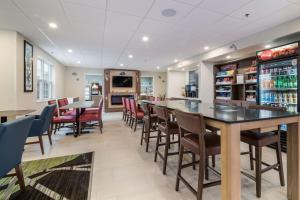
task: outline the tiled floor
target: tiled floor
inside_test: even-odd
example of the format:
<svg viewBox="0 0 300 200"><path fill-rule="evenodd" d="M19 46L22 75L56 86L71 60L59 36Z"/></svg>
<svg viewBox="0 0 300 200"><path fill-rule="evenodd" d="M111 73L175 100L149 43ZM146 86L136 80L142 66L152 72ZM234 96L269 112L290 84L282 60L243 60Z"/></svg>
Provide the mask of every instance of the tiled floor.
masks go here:
<svg viewBox="0 0 300 200"><path fill-rule="evenodd" d="M54 142L53 147L49 146L48 138L44 138L46 153L42 156L38 145L31 145L26 147L23 159L30 160L93 151L95 152L94 167L93 172L91 196L91 200L191 200L195 200L195 198L187 188L181 183L180 192L175 192L175 175L177 167L177 156L171 158L168 164L167 172L166 176L162 175L162 163L160 160L156 163L153 162L154 156L154 141L151 145L149 153L145 153L145 148L139 145L141 128L134 132L121 122L121 113L104 114L104 131L102 135L97 128L93 133L83 135L77 138L70 136L66 136L61 132L53 137ZM282 200L286 199L286 187L280 187L278 174L275 170L264 174L262 183L263 187L263 191L261 200ZM251 200L256 199L255 192L255 183L242 175L242 200ZM220 199L220 186L204 189L204 200L215 200ZM270 149L264 149L263 155L264 161L270 161L275 160L275 152ZM183 174L195 183L197 180L197 172L187 168ZM241 157L243 170L249 171L248 156ZM283 158L286 164L286 157L284 153Z"/></svg>

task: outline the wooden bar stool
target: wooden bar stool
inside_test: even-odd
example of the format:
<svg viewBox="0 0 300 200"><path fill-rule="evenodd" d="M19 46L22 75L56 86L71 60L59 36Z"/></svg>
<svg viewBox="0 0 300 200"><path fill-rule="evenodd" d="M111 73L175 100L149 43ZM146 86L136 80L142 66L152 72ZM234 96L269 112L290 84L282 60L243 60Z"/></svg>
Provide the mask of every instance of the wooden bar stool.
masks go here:
<svg viewBox="0 0 300 200"><path fill-rule="evenodd" d="M158 121L158 134L155 151L155 156L154 160L156 163L157 159L157 155L163 159L163 174L166 174L166 169L168 156L174 155L178 155L180 153L178 152L169 152L170 145L173 144L179 144L179 138L174 138L174 135L178 135L179 133L179 128L176 121L171 121L169 111L165 108L164 108L156 106L154 108L156 115L157 113ZM160 146L165 146L164 153L165 154L161 154L159 151ZM165 142L161 142L161 141L162 136L163 137L165 138ZM173 141L171 141L171 134L173 137Z"/></svg>
<svg viewBox="0 0 300 200"><path fill-rule="evenodd" d="M157 138L157 119L158 121L157 114L152 113L152 109L151 106L147 103L142 102L141 105L141 109L143 110L144 114L143 121L143 125L140 144L143 145L143 141L145 141L146 145L146 152L148 152L150 139Z"/></svg>
<svg viewBox="0 0 300 200"><path fill-rule="evenodd" d="M255 161L255 177L254 177L244 172L241 173L250 178L256 182L256 193L257 197L261 198L261 180L262 174L268 171L273 169L279 171L279 177L281 186L285 186L283 168L281 151L280 138L280 126L274 128L275 131L265 132L260 131L262 130L257 130L241 131L241 141L249 145L249 152L243 152L242 155L249 154L251 170L254 170L254 165L253 161ZM275 144L276 148L277 163L271 165L262 161L262 148L272 144ZM284 108L265 106L253 105L249 105L247 109L257 109L282 112L286 110ZM255 158L253 155L252 145L255 147ZM266 168L262 169L262 165L266 166Z"/></svg>
<svg viewBox="0 0 300 200"><path fill-rule="evenodd" d="M207 156L216 155L220 154L221 150L220 143L220 137L216 134L208 133L207 134L203 116L201 114L187 113L175 110L175 113L180 133L180 144L179 160L177 176L176 183L176 191L180 190L179 189L179 184L181 180L197 197L197 200L202 200L203 188L217 185L221 183L220 180L208 183L204 183L204 179L205 171L207 164ZM182 169L194 165L194 162L187 164L182 164L183 160L183 154L187 151L192 152L199 156L199 164L198 187L196 191L182 176L181 173Z"/></svg>

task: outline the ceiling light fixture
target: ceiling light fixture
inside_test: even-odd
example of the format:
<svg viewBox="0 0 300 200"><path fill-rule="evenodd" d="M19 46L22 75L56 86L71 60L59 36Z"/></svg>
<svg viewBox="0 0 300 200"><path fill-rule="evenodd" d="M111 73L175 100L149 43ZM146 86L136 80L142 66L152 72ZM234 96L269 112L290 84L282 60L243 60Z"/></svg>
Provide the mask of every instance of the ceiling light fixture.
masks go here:
<svg viewBox="0 0 300 200"><path fill-rule="evenodd" d="M134 57L132 56L134 55L130 54L127 56L131 59Z"/></svg>
<svg viewBox="0 0 300 200"><path fill-rule="evenodd" d="M80 62L82 61L77 61L78 64L82 63Z"/></svg>
<svg viewBox="0 0 300 200"><path fill-rule="evenodd" d="M231 57L229 54L227 57L226 55L226 59L230 59Z"/></svg>
<svg viewBox="0 0 300 200"><path fill-rule="evenodd" d="M271 47L271 45L267 44L269 45L265 45L265 49L266 47L267 49Z"/></svg>
<svg viewBox="0 0 300 200"><path fill-rule="evenodd" d="M170 67L169 67L167 68L169 72L172 68Z"/></svg>
<svg viewBox="0 0 300 200"><path fill-rule="evenodd" d="M122 67L125 65L122 63L119 65Z"/></svg>
<svg viewBox="0 0 300 200"><path fill-rule="evenodd" d="M182 67L182 71L185 71L184 67L183 69Z"/></svg>
<svg viewBox="0 0 300 200"><path fill-rule="evenodd" d="M209 50L209 46L205 46L204 49L205 50Z"/></svg>
<svg viewBox="0 0 300 200"><path fill-rule="evenodd" d="M143 36L142 38L143 42L148 42L149 41L149 37L147 36Z"/></svg>
<svg viewBox="0 0 300 200"><path fill-rule="evenodd" d="M160 66L155 67L158 69L160 69Z"/></svg>
<svg viewBox="0 0 300 200"><path fill-rule="evenodd" d="M174 59L175 64L177 61L178 63L178 59Z"/></svg>
<svg viewBox="0 0 300 200"><path fill-rule="evenodd" d="M74 51L72 49L68 49L68 53L72 53Z"/></svg>
<svg viewBox="0 0 300 200"><path fill-rule="evenodd" d="M55 29L58 27L56 23L52 22L51 22L47 24L50 26L48 27Z"/></svg>

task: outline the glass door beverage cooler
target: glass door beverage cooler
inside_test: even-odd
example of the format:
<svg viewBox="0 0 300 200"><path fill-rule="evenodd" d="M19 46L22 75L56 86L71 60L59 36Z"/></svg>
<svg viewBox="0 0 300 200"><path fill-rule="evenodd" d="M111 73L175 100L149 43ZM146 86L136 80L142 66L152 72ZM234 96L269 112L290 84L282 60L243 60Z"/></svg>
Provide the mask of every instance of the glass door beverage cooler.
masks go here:
<svg viewBox="0 0 300 200"><path fill-rule="evenodd" d="M285 107L288 111L295 112L299 111L299 106L298 97L299 93L298 86L299 78L298 74L299 68L299 60L298 43L294 43L258 52L257 52L259 80L258 78L258 91L257 102L261 105L265 105L279 107Z"/></svg>

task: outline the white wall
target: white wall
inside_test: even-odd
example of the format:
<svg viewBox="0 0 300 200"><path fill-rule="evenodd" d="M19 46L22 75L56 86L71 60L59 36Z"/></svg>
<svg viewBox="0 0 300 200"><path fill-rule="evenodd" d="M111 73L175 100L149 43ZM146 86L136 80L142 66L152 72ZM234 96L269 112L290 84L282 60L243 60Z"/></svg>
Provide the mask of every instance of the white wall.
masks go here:
<svg viewBox="0 0 300 200"><path fill-rule="evenodd" d="M213 68L213 64L211 63L200 62L199 65L199 99L200 99L205 103L213 103L214 99L214 83Z"/></svg>
<svg viewBox="0 0 300 200"><path fill-rule="evenodd" d="M103 69L94 69L74 67L65 67L64 78L65 78L64 87L64 95L67 97L79 97L82 101L84 98L84 94L85 78L85 74L99 74L103 75L104 72ZM77 74L76 76L72 75L72 73L76 73Z"/></svg>
<svg viewBox="0 0 300 200"><path fill-rule="evenodd" d="M166 95L167 81L167 73L165 72L159 72L145 71L141 71L141 77L153 77L154 83L154 96L157 97Z"/></svg>
<svg viewBox="0 0 300 200"><path fill-rule="evenodd" d="M173 97L183 97L183 95L185 91L185 85L188 84L188 77L187 73L189 72L172 71L168 71L167 74L167 96L168 98Z"/></svg>
<svg viewBox="0 0 300 200"><path fill-rule="evenodd" d="M19 109L31 109L40 110L48 102L37 102L36 79L36 65L38 57L42 58L53 64L55 72L55 94L59 96L63 95L64 75L64 66L62 65L49 55L33 43L28 40L33 46L33 70L34 92L24 93L24 37L18 33L14 31L0 31L0 76L0 88L1 92L0 105L0 110Z"/></svg>

